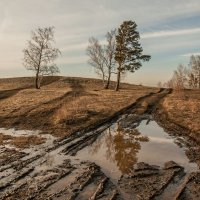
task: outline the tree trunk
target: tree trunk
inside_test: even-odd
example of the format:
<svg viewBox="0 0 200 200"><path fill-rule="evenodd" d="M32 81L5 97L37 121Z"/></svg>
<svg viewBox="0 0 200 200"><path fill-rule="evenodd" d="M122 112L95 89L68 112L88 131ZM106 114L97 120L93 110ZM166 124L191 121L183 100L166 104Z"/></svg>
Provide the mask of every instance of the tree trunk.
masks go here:
<svg viewBox="0 0 200 200"><path fill-rule="evenodd" d="M40 51L39 63L37 68L36 77L36 89L40 89L40 84L39 75L41 63L42 54L44 46L44 44L42 43Z"/></svg>
<svg viewBox="0 0 200 200"><path fill-rule="evenodd" d="M117 81L115 91L118 91L119 90L120 80L121 72L119 67L117 75Z"/></svg>
<svg viewBox="0 0 200 200"><path fill-rule="evenodd" d="M36 74L35 85L36 89L40 89L39 78L39 72L38 70Z"/></svg>
<svg viewBox="0 0 200 200"><path fill-rule="evenodd" d="M105 89L109 89L110 81L111 76L110 73L109 73L106 85L105 84Z"/></svg>
<svg viewBox="0 0 200 200"><path fill-rule="evenodd" d="M105 76L106 75L102 74L102 79L103 87L105 87Z"/></svg>

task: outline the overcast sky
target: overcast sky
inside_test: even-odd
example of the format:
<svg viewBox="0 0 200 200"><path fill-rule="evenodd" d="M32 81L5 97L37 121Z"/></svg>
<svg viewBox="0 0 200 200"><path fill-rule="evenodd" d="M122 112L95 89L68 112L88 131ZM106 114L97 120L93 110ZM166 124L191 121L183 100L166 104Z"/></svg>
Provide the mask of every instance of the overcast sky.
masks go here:
<svg viewBox="0 0 200 200"><path fill-rule="evenodd" d="M0 0L0 77L29 76L32 74L25 70L22 64L23 55L22 51L26 46L26 42L30 37L30 32L38 27L55 26L56 46L62 51L62 56L56 61L61 71L61 75L72 76L95 77L94 71L87 63L87 57L85 51L90 36L96 37L102 41L107 31L117 27L125 20L132 20L136 21L141 37L141 42L145 53L153 56L150 62L144 64L142 68L135 73L127 77L125 81L133 83L140 83L148 85L156 85L158 81L166 81L169 79L177 65L181 63L188 65L190 54L200 54L200 0L95 0Z"/></svg>

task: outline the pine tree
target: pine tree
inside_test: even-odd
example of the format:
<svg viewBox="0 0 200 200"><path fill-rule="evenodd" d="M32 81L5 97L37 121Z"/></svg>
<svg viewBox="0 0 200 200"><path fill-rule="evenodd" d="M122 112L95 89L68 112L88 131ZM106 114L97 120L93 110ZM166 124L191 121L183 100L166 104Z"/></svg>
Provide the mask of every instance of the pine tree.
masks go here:
<svg viewBox="0 0 200 200"><path fill-rule="evenodd" d="M116 36L116 44L115 59L118 64L117 80L116 89L114 90L118 91L120 83L121 73L128 71L133 73L134 72L139 69L142 65L142 61L149 61L152 57L148 55L143 55L143 50L140 43L139 42L140 36L138 31L137 30L137 25L135 22L131 21L124 21L118 29L118 33Z"/></svg>

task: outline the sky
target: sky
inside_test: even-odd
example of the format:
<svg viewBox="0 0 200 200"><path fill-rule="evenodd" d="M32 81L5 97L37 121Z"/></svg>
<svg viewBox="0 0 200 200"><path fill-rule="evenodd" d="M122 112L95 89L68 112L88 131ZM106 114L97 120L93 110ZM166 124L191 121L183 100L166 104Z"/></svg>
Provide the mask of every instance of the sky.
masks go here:
<svg viewBox="0 0 200 200"><path fill-rule="evenodd" d="M55 61L59 68L62 76L97 77L93 69L88 63L88 57L86 51L89 37L93 36L103 42L106 32L119 27L122 22L126 20L134 20L137 24L141 39L140 41L145 53L151 55L152 59L148 62L143 64L142 68L133 74L128 74L123 81L137 84L150 85L155 85L160 81L165 82L170 79L174 70L180 64L188 65L190 55L195 54L200 54L200 0L101 0L21 0L0 0L0 77L32 76L32 72L26 70L22 64L23 58L23 54L22 50L26 47L27 43L31 36L31 31L39 27L55 26L55 37L56 41L55 46L61 50L62 56Z"/></svg>

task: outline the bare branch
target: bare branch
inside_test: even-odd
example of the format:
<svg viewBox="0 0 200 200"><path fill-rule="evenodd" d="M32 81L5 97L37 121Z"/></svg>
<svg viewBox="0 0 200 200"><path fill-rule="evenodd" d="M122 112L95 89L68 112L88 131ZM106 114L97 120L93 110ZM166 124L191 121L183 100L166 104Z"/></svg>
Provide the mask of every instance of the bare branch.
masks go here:
<svg viewBox="0 0 200 200"><path fill-rule="evenodd" d="M28 47L27 48L23 50L24 54L24 63L23 63L26 69L29 70L35 71L36 75L36 88L39 88L39 78L37 77L44 75L51 75L59 73L59 71L58 67L54 64L51 63L61 54L61 53L59 49L55 48L52 47L52 43L54 42L54 27L40 28L40 27L33 31L32 32L31 39L28 43Z"/></svg>

